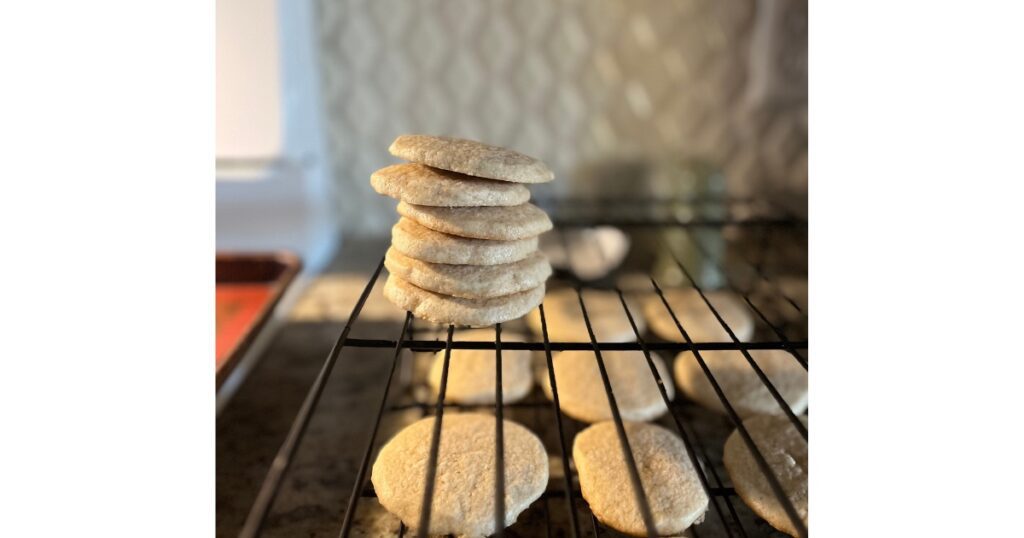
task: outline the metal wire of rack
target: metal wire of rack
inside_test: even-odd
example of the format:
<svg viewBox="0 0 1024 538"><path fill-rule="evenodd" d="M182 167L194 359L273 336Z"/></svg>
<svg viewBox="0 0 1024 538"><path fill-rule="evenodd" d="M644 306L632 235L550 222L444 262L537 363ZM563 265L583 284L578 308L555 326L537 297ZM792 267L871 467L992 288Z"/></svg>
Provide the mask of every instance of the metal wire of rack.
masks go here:
<svg viewBox="0 0 1024 538"><path fill-rule="evenodd" d="M556 231L579 227L609 224L623 228L651 228L683 233L688 244L722 274L727 288L738 295L775 338L742 342L706 295L695 271L677 252L678 247L662 237L661 246L731 339L724 342L694 342L665 296L663 286L654 275L649 275L650 290L659 298L682 338L676 341L645 340L626 298L627 293L616 284L586 283L567 273L557 275L576 290L581 313L589 335L589 342L550 342L544 306L540 305L541 333L540 342L506 342L501 340L502 324L495 325L493 341L453 341L454 327L448 325L445 340L415 339L415 319L408 311L396 340L354 338L349 335L383 269L383 255L365 286L339 336L313 382L261 486L239 536L259 536L327 382L344 348L393 348L392 360L341 523L339 536L346 537L352 532L355 514L361 499L376 496L366 479L374 452L382 443L378 437L385 414L402 409L417 408L426 416L433 407L434 421L417 536L427 536L444 413L446 409L493 409L495 417L495 500L504 500L503 418L505 409L550 409L557 436L563 491L548 489L538 502L543 502L548 537L552 526L551 498L564 498L568 535L578 537L586 534L580 514L581 496L573 478L566 420L561 410L552 353L570 350L593 351L628 472L630 489L640 511L648 537L657 535L651 510L604 362L602 351L641 351L710 503L716 521L726 536L750 536L737 512L736 494L712 464L706 443L700 440L679 404L670 399L651 353L691 351L730 419L800 536L807 536L807 528L700 352L712 350L738 350L796 429L806 441L808 429L794 413L751 354L751 350L785 349L805 370L809 363L800 350L807 350L808 341L787 337L781 323L772 320L754 296L753 285L742 285L739 271L768 286L771 295L785 301L805 316L807 310L780 288L762 262L741 251L739 263L715 261L693 230L734 228L765 231L769 235L776 229L785 229L805 239L807 222L788 213L782 218L772 215L740 219L731 216L733 204L756 202L732 200L695 200L663 202L655 200L580 201L563 199L547 209L555 215ZM452 349L494 350L496 363L496 403L484 405L455 404L444 401ZM543 353L551 390L551 401L502 403L502 350L527 350ZM435 403L388 404L404 351L444 351L440 384ZM636 338L636 342L614 343L597 341L582 291L593 286L616 292ZM495 501L496 536L504 535L505 505ZM678 212L678 207L699 207L707 202L717 206L706 219L704 211ZM589 518L593 537L607 533L592 513ZM616 207L626 206L629 210L620 217L608 211L613 201ZM582 206L591 208L591 214L572 214ZM404 536L409 531L402 522L397 535ZM690 529L698 537L703 524ZM631 202L645 210L638 212Z"/></svg>

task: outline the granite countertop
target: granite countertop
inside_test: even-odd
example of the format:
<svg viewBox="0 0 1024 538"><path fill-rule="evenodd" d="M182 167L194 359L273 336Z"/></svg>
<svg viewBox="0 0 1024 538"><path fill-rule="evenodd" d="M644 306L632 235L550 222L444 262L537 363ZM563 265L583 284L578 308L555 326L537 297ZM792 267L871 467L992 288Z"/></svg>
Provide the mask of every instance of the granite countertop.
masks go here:
<svg viewBox="0 0 1024 538"><path fill-rule="evenodd" d="M295 306L288 322L282 325L257 364L217 419L216 446L216 533L224 538L237 536L271 462L359 293L386 249L387 241L349 242L322 277L313 282ZM346 348L340 356L265 525L263 537L337 536L351 489L378 408L393 349ZM506 536L568 535L564 497L554 496L540 499L506 532ZM729 485L720 461L722 443L733 428L726 418L677 401L677 412L705 444L711 465ZM401 329L402 314L375 289L350 336L362 338L395 339ZM553 477L560 475L559 452L552 409L548 405L506 409L506 417L526 425L541 437L553 459ZM372 496L361 499L354 536L396 536L399 521L384 511ZM426 396L416 389L429 354L407 353L394 395L409 402ZM747 531L759 536L781 536L747 509L737 496L730 498ZM422 416L422 410L414 408L404 412L387 414L377 441L378 447L404 424ZM700 526L700 536L725 536L713 509L707 516L714 524ZM584 501L578 500L583 534L594 532ZM568 443L584 425L566 417ZM547 402L538 387L525 401ZM665 416L660 422L674 431L672 420ZM561 478L552 481L552 488L561 488ZM618 535L602 529L603 535Z"/></svg>
<svg viewBox="0 0 1024 538"><path fill-rule="evenodd" d="M218 536L237 536L271 462L316 375L342 329L344 319L355 300L332 292L330 285L317 291L315 283L296 306L295 318L283 324L245 381L217 419L216 445L216 507ZM316 536L336 534L342 514L377 407L391 352L386 349L352 349L343 351L328 382L265 526L264 536ZM386 248L386 242L353 243L345 248L325 273L329 275L352 275L345 281L365 281ZM393 338L401 326L392 320L361 322L354 334L367 338ZM310 301L317 295L328 295L315 302L319 320L310 315Z"/></svg>

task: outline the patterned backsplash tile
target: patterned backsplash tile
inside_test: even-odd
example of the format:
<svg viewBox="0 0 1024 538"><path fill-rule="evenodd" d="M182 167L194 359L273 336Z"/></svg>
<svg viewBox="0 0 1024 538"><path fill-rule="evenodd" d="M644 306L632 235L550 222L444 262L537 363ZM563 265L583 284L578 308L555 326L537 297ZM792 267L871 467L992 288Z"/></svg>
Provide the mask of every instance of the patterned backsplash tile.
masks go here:
<svg viewBox="0 0 1024 538"><path fill-rule="evenodd" d="M721 167L729 192L741 195L768 190L806 191L807 171L807 4L791 0L629 0L420 0L318 0L323 90L340 209L348 232L370 235L386 233L394 219L391 201L373 193L368 180L371 171L395 161L386 151L394 136L408 132L447 134L508 146L545 160L561 180L533 190L537 196L613 190L608 182L625 182L641 193L651 178L636 178L636 170L669 170L693 158ZM623 174L592 173L601 170L624 170ZM638 168L628 163L654 163Z"/></svg>

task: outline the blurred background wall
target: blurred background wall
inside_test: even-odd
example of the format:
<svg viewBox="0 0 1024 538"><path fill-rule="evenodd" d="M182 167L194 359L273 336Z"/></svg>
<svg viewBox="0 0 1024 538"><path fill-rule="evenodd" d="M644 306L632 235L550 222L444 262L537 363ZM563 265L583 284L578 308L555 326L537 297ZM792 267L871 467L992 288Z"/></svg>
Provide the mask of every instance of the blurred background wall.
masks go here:
<svg viewBox="0 0 1024 538"><path fill-rule="evenodd" d="M797 0L442 0L313 0L328 151L336 189L332 195L347 235L386 235L394 219L393 202L374 193L368 184L371 171L396 161L386 149L400 133L448 134L507 146L544 159L558 175L555 183L534 189L535 196L626 192L643 195L645 164L691 158L706 160L721 169L730 195L805 194L807 181L807 4Z"/></svg>
<svg viewBox="0 0 1024 538"><path fill-rule="evenodd" d="M371 191L370 172L396 161L386 149L400 133L448 134L510 147L544 159L558 175L556 182L533 188L535 198L559 196L655 196L664 198L726 191L733 196L784 194L788 200L801 200L807 186L807 4L792 0L217 0L217 250L290 250L300 255L311 272L327 264L345 236L386 236L394 220L393 201Z"/></svg>
<svg viewBox="0 0 1024 538"><path fill-rule="evenodd" d="M217 0L216 97L216 243L218 251L251 251L288 250L301 256L308 270L315 271L330 261L337 247L342 224L335 197L336 179L327 142L316 34L317 16L313 0Z"/></svg>

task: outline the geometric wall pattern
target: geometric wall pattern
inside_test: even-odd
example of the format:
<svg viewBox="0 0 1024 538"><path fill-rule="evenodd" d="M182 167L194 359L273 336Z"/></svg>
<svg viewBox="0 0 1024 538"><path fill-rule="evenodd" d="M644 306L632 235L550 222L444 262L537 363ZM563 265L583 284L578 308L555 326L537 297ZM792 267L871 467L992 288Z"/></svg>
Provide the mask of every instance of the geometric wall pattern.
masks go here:
<svg viewBox="0 0 1024 538"><path fill-rule="evenodd" d="M807 4L796 0L492 0L318 0L318 36L324 98L337 194L347 233L384 234L393 222L392 202L375 194L368 183L371 171L396 161L385 150L396 135L407 132L455 135L510 147L545 160L560 180L533 190L538 194L562 194L587 188L580 172L607 162L699 158L721 167L730 193L749 194L765 190L807 190Z"/></svg>

